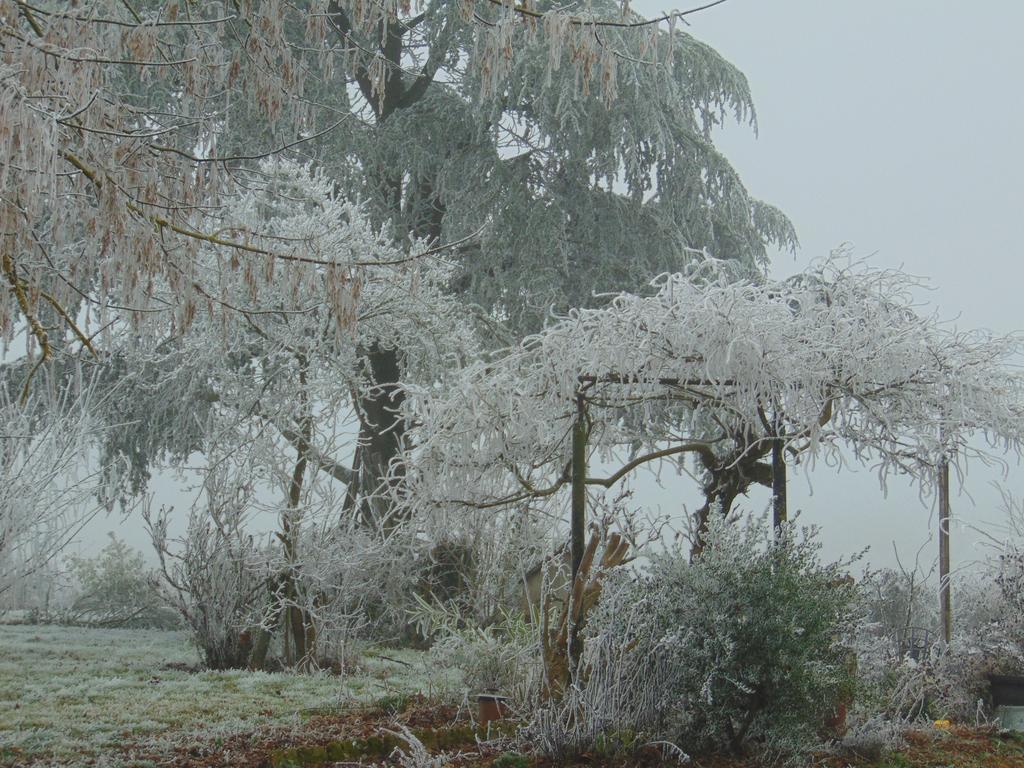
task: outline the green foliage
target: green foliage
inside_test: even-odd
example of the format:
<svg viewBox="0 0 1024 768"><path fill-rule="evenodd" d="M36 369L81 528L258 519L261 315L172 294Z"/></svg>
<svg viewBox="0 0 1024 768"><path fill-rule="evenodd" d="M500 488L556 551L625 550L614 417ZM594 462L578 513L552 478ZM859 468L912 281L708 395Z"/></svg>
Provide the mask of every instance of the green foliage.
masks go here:
<svg viewBox="0 0 1024 768"><path fill-rule="evenodd" d="M518 752L505 752L498 756L492 763L492 768L528 768L529 762L526 756Z"/></svg>
<svg viewBox="0 0 1024 768"><path fill-rule="evenodd" d="M407 693L394 693L383 696L374 702L374 707L391 715L396 715L405 711L413 700L412 695Z"/></svg>
<svg viewBox="0 0 1024 768"><path fill-rule="evenodd" d="M655 559L649 572L636 580L611 587L592 621L593 634L633 649L630 663L648 671L639 684L653 686L661 721L645 726L686 749L744 751L755 742L765 749L796 750L816 741L835 704L851 696L854 667L840 641L852 627L855 588L843 572L844 563L820 564L812 532L783 528L775 542L764 522L740 527L715 518L711 524L704 551L691 563L677 553Z"/></svg>
<svg viewBox="0 0 1024 768"><path fill-rule="evenodd" d="M628 729L612 730L599 734L594 743L594 752L601 756L611 758L622 755L628 755L636 752L645 742L638 733Z"/></svg>
<svg viewBox="0 0 1024 768"><path fill-rule="evenodd" d="M110 541L98 555L92 558L69 557L73 574L80 586L68 618L72 622L108 627L168 629L180 627L180 621L175 611L167 605L158 588L154 574L146 568L142 555L111 533Z"/></svg>

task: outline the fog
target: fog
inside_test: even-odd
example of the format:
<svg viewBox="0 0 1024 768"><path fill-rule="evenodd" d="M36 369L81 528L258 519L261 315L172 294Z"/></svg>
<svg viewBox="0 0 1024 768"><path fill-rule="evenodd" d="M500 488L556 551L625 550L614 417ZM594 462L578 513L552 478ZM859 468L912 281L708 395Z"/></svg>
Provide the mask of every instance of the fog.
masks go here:
<svg viewBox="0 0 1024 768"><path fill-rule="evenodd" d="M711 45L746 74L757 106L757 130L729 124L717 132L716 141L754 195L778 206L794 221L801 243L797 252L774 252L770 272L780 278L800 270L841 244L852 243L857 257L874 266L901 268L928 279L933 289L921 292L922 312L934 312L961 329L984 328L1006 334L1019 329L1019 284L1023 275L1017 231L1024 158L1018 139L1024 132L1024 105L1015 95L1024 55L1015 33L1024 21L1024 5L990 1L969 14L951 3L904 0L900 3L731 0L691 17L690 34ZM795 467L790 479L790 509L799 511L802 521L820 526L826 556L834 558L867 549L867 561L876 566L895 566L897 551L906 565L919 553L923 564L931 564L937 551L933 494L896 478L883 488L872 468ZM1015 456L1004 467L964 463L953 480L953 566L969 566L989 557L981 530L997 534L1004 517L999 487L1015 492L1021 473ZM663 473L660 485L650 474L633 481L635 504L670 514L681 527L683 513L700 503L695 481ZM137 515L123 519L115 515L96 519L77 544L81 552L100 547L110 530L145 551L149 544ZM172 505L184 513L196 494L189 477L158 475L151 486L155 504ZM766 489L740 501L739 508L759 514L769 502ZM655 14L661 9L650 1L633 4L640 13Z"/></svg>

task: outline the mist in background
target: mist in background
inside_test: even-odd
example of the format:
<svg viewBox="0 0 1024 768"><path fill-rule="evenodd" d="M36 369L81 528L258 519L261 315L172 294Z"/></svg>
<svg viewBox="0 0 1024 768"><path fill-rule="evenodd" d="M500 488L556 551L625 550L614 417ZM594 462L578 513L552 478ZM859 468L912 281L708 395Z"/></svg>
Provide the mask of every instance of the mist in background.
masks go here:
<svg viewBox="0 0 1024 768"><path fill-rule="evenodd" d="M732 0L691 17L690 34L711 45L748 76L758 110L758 136L746 126L726 126L715 139L754 195L780 207L793 219L802 243L797 253L773 253L772 276L788 277L847 241L859 257L875 267L897 267L929 279L934 289L921 292L922 312L935 312L961 329L985 328L1008 334L1022 327L1020 285L1024 277L1021 211L1024 170L1024 103L1019 96L1024 50L1017 37L1024 24L1024 4L991 1L969 5L921 0ZM838 471L820 464L811 471L799 466L790 473L789 504L803 522L820 525L825 557L835 558L869 547L867 558L874 566L896 565L894 546L907 566L920 548L922 565L931 565L937 553L934 500L897 477L884 492L871 468ZM1007 468L967 464L963 476L953 478L952 559L958 568L990 557L979 528L999 536L1004 517L997 482L1011 492L1024 490L1016 457L1009 455ZM700 503L696 482L665 469L660 484L649 474L636 477L632 502L672 514L677 524ZM150 557L152 550L138 516L97 518L82 536L78 551L96 551L111 530ZM174 505L183 523L195 494L193 478L153 477L154 505ZM738 502L738 508L757 513L766 509L770 493L765 488ZM650 17L665 9L648 0L633 3L633 8Z"/></svg>
<svg viewBox="0 0 1024 768"><path fill-rule="evenodd" d="M934 312L961 330L984 328L1003 335L1023 328L1021 289L1024 273L1022 237L1024 102L1019 95L1024 56L1018 33L1024 24L1024 4L997 0L963 5L943 0L730 0L692 17L688 33L709 44L747 75L757 108L758 135L744 126L728 126L716 134L716 142L754 195L780 207L793 220L802 244L796 254L774 252L771 273L780 279L798 271L843 243L851 243L858 257L878 268L898 268L929 279L933 289L921 292L922 313ZM937 555L935 499L920 499L918 489L896 479L884 494L870 469L841 474L820 466L809 474L791 473L789 508L803 510L802 520L820 525L827 556L869 548L868 560L877 565L894 565L893 542L907 563L923 545L922 562L931 563ZM952 557L955 566L991 556L973 525L1000 535L1005 516L996 482L1012 493L1024 493L1017 457L1008 456L1008 469L966 464L964 477L952 478ZM633 6L647 16L663 9L649 0L641 0ZM768 504L768 492L742 505L759 512ZM652 496L668 507L674 500L664 490Z"/></svg>

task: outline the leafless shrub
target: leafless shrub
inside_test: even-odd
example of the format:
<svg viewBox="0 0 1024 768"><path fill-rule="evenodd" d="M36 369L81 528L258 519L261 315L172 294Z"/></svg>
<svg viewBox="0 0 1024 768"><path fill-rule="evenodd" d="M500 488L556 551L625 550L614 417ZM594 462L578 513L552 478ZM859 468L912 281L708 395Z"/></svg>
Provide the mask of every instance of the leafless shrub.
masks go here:
<svg viewBox="0 0 1024 768"><path fill-rule="evenodd" d="M442 751L433 756L419 738L409 730L407 726L399 724L397 731L384 729L384 732L406 742L407 748L396 747L393 754L402 768L443 768L451 763L456 755Z"/></svg>
<svg viewBox="0 0 1024 768"><path fill-rule="evenodd" d="M163 508L154 516L146 509L144 517L159 560L168 597L191 630L194 641L202 652L207 666L213 669L246 667L250 663L255 635L265 618L260 614L269 594L273 595L276 589L269 566L269 545L262 546L245 530L246 514L253 488L225 471L212 471L207 474L204 485L205 507L194 505L190 512L187 531L181 539L173 540L169 537L170 510Z"/></svg>
<svg viewBox="0 0 1024 768"><path fill-rule="evenodd" d="M89 412L102 398L93 381L79 370L67 385L49 387L53 382L42 382L25 401L0 378L0 595L16 587L34 574L48 568L56 557L90 520L104 509L98 500L103 480L101 474L89 466L88 450L97 433Z"/></svg>

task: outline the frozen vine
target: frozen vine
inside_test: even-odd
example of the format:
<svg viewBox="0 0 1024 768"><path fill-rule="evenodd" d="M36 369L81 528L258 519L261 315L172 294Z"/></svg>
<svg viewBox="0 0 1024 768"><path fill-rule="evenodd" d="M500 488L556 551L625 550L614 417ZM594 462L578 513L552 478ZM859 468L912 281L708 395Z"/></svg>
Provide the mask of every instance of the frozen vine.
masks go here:
<svg viewBox="0 0 1024 768"><path fill-rule="evenodd" d="M526 498L556 500L568 481L570 434L580 394L589 402L589 446L602 457L696 454L708 473L724 472L764 456L772 440L781 439L790 458L842 462L844 445L859 461L873 461L881 479L902 471L926 479L944 455L962 459L973 451L966 436L982 432L993 449L1020 450L1024 381L1013 366L1019 339L958 331L918 311L912 295L919 282L903 272L851 266L839 255L792 279L777 284L736 280L710 262L696 273L664 275L652 282L652 295L618 294L602 308L573 310L495 361L475 364L444 394L416 393L413 408L419 423L413 503L482 507L498 506ZM608 485L605 479L587 477L590 485Z"/></svg>

